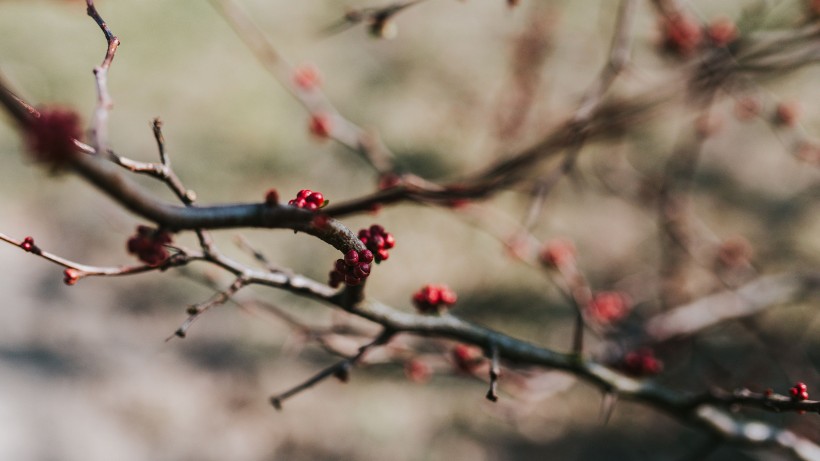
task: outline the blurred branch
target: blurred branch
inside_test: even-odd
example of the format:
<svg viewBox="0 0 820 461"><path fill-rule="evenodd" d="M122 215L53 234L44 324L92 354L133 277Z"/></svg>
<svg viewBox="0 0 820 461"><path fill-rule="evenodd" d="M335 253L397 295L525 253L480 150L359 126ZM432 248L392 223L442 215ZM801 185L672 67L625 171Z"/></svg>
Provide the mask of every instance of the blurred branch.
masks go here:
<svg viewBox="0 0 820 461"><path fill-rule="evenodd" d="M729 290L705 297L662 313L650 319L646 325L646 333L652 341L659 342L695 333L722 322L756 314L772 306L794 303L820 296L820 272L806 272L775 275L761 277L735 290Z"/></svg>
<svg viewBox="0 0 820 461"><path fill-rule="evenodd" d="M332 116L328 135L349 149L360 154L378 173L384 174L393 170L393 155L376 135L370 134L340 114L319 87L305 89L294 83L294 69L254 23L247 12L242 10L234 0L211 0L211 4L215 6L237 35L247 46L269 73L313 115Z"/></svg>
<svg viewBox="0 0 820 461"><path fill-rule="evenodd" d="M402 333L453 340L481 347L491 359L489 399L496 399L500 362L565 371L616 397L641 402L729 442L756 445L779 445L801 459L817 459L820 447L790 432L758 421L748 421L726 409L746 407L775 411L818 411L820 402L791 399L781 395L715 391L694 395L655 382L631 378L581 354L579 338L572 353L561 353L449 315L429 316L403 312L364 296L361 287L338 291L306 277L284 271L254 270L223 255L203 229L247 227L285 228L312 234L340 251L366 249L359 238L340 221L291 206L261 203L194 207L173 205L160 200L131 181L98 156L76 155L67 160L70 168L127 209L170 230L197 230L203 253L181 252L161 266L108 269L80 266L41 250L33 243L0 236L5 241L65 267L98 271L102 275L124 275L203 259L235 275L234 284L189 311L190 317L177 332L182 337L190 323L209 308L229 301L234 294L247 285L260 284L282 289L325 303L375 323L383 329L381 334L353 355L325 369L298 386L270 398L273 405L280 409L283 401L333 375L345 381L351 367L361 362L367 351ZM569 148L560 170L563 174L571 169L583 143L627 132L674 96L680 87L646 91L639 97L605 102L603 96L627 61L634 0L622 0L609 60L572 118L546 135L539 143L453 184L439 186L411 178L394 187L324 210L333 217L371 209L372 205L408 201L439 203L455 199L487 197L526 178L536 164ZM707 311L724 310L710 323L751 313L771 303L817 291L819 275L811 274L795 279L776 279L774 286L759 281L741 288L735 295L747 301L743 308L729 307L731 300L716 295L669 312L649 322L649 332L655 339L683 334L705 327L708 323L689 316ZM289 67L256 27L227 0L220 0L217 4L239 34L285 87L294 92ZM76 146L83 151L108 151L105 130L110 101L107 89L107 72L119 42L98 15L91 0L87 0L88 11L103 31L109 46L104 60L96 70L99 101L94 123L95 145L93 149ZM154 131L160 152L160 166L120 160L116 163L137 172L154 175L167 183L187 206L194 202L178 181L172 181L159 125L155 122ZM363 130L348 122L345 129L334 134L340 142L364 155L379 172L393 168L382 150L370 151ZM668 175L670 190L691 179L699 146L688 146L669 162ZM0 102L23 129L30 128L35 112L3 85ZM327 102L325 97L294 94L312 112ZM787 70L802 63L791 58L764 62L768 66ZM795 55L805 60L814 59L815 45L806 45L806 50ZM744 69L754 70L754 60L750 57ZM763 52L754 59L769 57Z"/></svg>
<svg viewBox="0 0 820 461"><path fill-rule="evenodd" d="M400 12L412 6L422 3L427 0L410 0L408 1L392 3L385 6L377 7L368 7L348 10L342 19L322 30L324 34L333 34L341 32L363 22L367 23L371 34L380 37L390 38L389 33L386 37L384 31L390 21Z"/></svg>

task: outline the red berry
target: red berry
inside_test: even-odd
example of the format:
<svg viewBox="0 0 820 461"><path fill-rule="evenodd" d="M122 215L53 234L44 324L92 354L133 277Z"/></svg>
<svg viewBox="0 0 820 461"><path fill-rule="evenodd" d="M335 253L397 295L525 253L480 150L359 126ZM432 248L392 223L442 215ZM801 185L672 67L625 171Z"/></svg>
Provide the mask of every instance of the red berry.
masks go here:
<svg viewBox="0 0 820 461"><path fill-rule="evenodd" d="M80 277L79 272L74 269L68 268L64 270L64 283L70 286L76 284Z"/></svg>
<svg viewBox="0 0 820 461"><path fill-rule="evenodd" d="M392 249L395 245L395 239L393 235L389 233L385 235L384 240L384 248L387 249Z"/></svg>
<svg viewBox="0 0 820 461"><path fill-rule="evenodd" d="M774 119L775 123L792 128L796 123L802 110L797 102L781 102L776 107Z"/></svg>
<svg viewBox="0 0 820 461"><path fill-rule="evenodd" d="M664 20L662 24L664 39L664 45L667 50L684 57L692 55L702 42L702 33L700 25L693 19L680 13L668 15Z"/></svg>
<svg viewBox="0 0 820 461"><path fill-rule="evenodd" d="M275 188L271 188L266 192L265 199L265 205L271 207L278 205L279 201L279 196L278 192Z"/></svg>
<svg viewBox="0 0 820 461"><path fill-rule="evenodd" d="M576 251L572 242L564 239L555 239L548 242L541 251L540 256L541 262L548 267L557 268L566 267L575 264Z"/></svg>
<svg viewBox="0 0 820 461"><path fill-rule="evenodd" d="M358 252L354 249L351 249L345 254L344 261L348 266L353 266L357 264L359 260L359 256Z"/></svg>
<svg viewBox="0 0 820 461"><path fill-rule="evenodd" d="M364 250L359 253L360 260L366 263L371 263L374 259L374 254L369 250Z"/></svg>
<svg viewBox="0 0 820 461"><path fill-rule="evenodd" d="M406 377L410 380L417 383L427 383L432 375L432 369L429 365L422 361L417 359L413 359L405 362L404 370Z"/></svg>
<svg viewBox="0 0 820 461"><path fill-rule="evenodd" d="M464 344L457 344L452 352L452 357L458 370L465 373L471 373L481 364L482 358L481 350L476 347Z"/></svg>
<svg viewBox="0 0 820 461"><path fill-rule="evenodd" d="M627 296L619 292L600 292L595 295L588 305L586 311L588 317L594 321L603 324L611 323L620 320L628 314L629 308L629 300Z"/></svg>
<svg viewBox="0 0 820 461"><path fill-rule="evenodd" d="M734 109L735 117L740 121L748 121L759 115L762 109L761 103L757 98L750 96L745 96L736 101Z"/></svg>
<svg viewBox="0 0 820 461"><path fill-rule="evenodd" d="M661 361L657 359L651 349L643 348L638 350L627 353L623 360L621 367L625 372L634 376L645 376L658 374L662 371L663 365Z"/></svg>
<svg viewBox="0 0 820 461"><path fill-rule="evenodd" d="M306 64L295 68L293 72L293 80L295 85L299 88L306 91L311 91L317 88L321 82L321 78L317 69L314 65Z"/></svg>
<svg viewBox="0 0 820 461"><path fill-rule="evenodd" d="M318 139L324 140L331 136L332 125L331 118L327 114L321 113L312 114L309 124L309 132Z"/></svg>
<svg viewBox="0 0 820 461"><path fill-rule="evenodd" d="M735 23L727 18L719 18L710 24L707 29L707 36L712 43L717 46L725 46L737 39L738 32Z"/></svg>
<svg viewBox="0 0 820 461"><path fill-rule="evenodd" d="M335 270L339 272L340 273L345 273L347 270L347 265L343 259L337 259L335 263Z"/></svg>

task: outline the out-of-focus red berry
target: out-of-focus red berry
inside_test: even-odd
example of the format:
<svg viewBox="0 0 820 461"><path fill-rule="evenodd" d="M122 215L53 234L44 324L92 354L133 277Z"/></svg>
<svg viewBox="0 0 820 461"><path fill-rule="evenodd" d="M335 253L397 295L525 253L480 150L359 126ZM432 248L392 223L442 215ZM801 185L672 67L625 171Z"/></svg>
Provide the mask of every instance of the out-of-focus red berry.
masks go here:
<svg viewBox="0 0 820 461"><path fill-rule="evenodd" d="M663 368L663 363L655 357L654 353L651 349L645 348L635 350L626 354L621 365L623 370L627 373L631 375L640 377L654 375L660 373Z"/></svg>
<svg viewBox="0 0 820 461"><path fill-rule="evenodd" d="M50 164L56 167L63 166L78 150L74 143L74 139L80 139L82 135L80 117L72 110L61 108L45 108L40 110L40 116L33 119L27 129L25 138L27 147L36 161Z"/></svg>
<svg viewBox="0 0 820 461"><path fill-rule="evenodd" d="M719 18L712 22L707 29L707 35L710 41L716 46L725 46L736 40L738 36L738 31L734 22L727 18Z"/></svg>
<svg viewBox="0 0 820 461"><path fill-rule="evenodd" d="M293 80L295 85L299 88L306 91L312 91L319 87L321 83L321 77L317 68L311 64L304 64L296 67L293 71Z"/></svg>
<svg viewBox="0 0 820 461"><path fill-rule="evenodd" d="M417 359L413 359L405 362L404 370L406 377L411 381L418 383L425 383L429 381L432 375L433 369L426 363Z"/></svg>
<svg viewBox="0 0 820 461"><path fill-rule="evenodd" d="M782 102L777 105L774 116L774 120L777 124L789 127L793 127L799 118L801 110L800 106L797 102L792 101L788 102Z"/></svg>
<svg viewBox="0 0 820 461"><path fill-rule="evenodd" d="M574 244L568 240L559 238L551 240L545 244L540 253L540 259L542 263L548 267L555 268L569 267L575 264L576 254L576 250Z"/></svg>
<svg viewBox="0 0 820 461"><path fill-rule="evenodd" d="M329 115L322 113L316 113L311 116L308 127L310 133L318 139L324 140L330 137L332 130L332 122Z"/></svg>
<svg viewBox="0 0 820 461"><path fill-rule="evenodd" d="M455 292L450 289L445 285L429 284L423 287L412 296L413 303L418 311L423 314L431 314L440 313L452 306L457 300L457 296Z"/></svg>
<svg viewBox="0 0 820 461"><path fill-rule="evenodd" d="M664 40L664 47L671 52L684 57L692 56L700 45L703 39L701 27L695 20L688 16L681 13L677 13L665 17L662 23L662 28Z"/></svg>
<svg viewBox="0 0 820 461"><path fill-rule="evenodd" d="M480 366L483 360L483 355L480 349L474 346L463 344L457 344L452 351L452 358L457 369L458 370L465 373L471 373Z"/></svg>
<svg viewBox="0 0 820 461"><path fill-rule="evenodd" d="M602 324L607 324L619 321L628 314L630 307L630 301L628 296L619 292L599 292L593 296L586 309L587 317L596 322Z"/></svg>

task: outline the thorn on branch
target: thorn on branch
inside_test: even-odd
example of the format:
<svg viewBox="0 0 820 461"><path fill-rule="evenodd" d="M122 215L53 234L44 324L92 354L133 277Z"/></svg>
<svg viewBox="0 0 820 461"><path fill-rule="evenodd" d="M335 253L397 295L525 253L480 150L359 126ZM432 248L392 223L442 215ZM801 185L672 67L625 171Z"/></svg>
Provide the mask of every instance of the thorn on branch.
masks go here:
<svg viewBox="0 0 820 461"><path fill-rule="evenodd" d="M606 425L611 418L612 414L614 413L614 409L618 399L618 394L614 391L610 390L605 392L604 392L601 404L601 421L603 425Z"/></svg>
<svg viewBox="0 0 820 461"><path fill-rule="evenodd" d="M498 388L498 379L500 375L499 354L497 346L493 342L490 348L491 364L489 369L490 385L489 389L486 395L487 399L495 403L498 399L497 386Z"/></svg>

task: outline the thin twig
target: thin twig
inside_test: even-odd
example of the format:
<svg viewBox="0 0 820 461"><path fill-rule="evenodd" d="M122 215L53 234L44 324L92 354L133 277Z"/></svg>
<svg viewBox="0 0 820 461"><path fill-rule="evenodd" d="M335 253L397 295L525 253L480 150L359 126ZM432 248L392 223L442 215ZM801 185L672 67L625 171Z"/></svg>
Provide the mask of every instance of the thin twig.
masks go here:
<svg viewBox="0 0 820 461"><path fill-rule="evenodd" d="M192 306L187 309L189 316L177 330L165 340L168 341L176 337L185 338L190 327L198 318L211 308L225 303L230 300L232 296L248 284L248 280L243 277L238 277L227 289L215 294L206 301Z"/></svg>
<svg viewBox="0 0 820 461"><path fill-rule="evenodd" d="M94 141L94 147L97 152L107 152L108 148L108 120L109 112L113 106L113 102L108 91L108 84L107 79L108 71L113 60L120 42L110 29L107 24L98 13L93 0L86 0L87 6L87 13L98 25L102 31L108 44L105 56L101 64L94 68L94 72L98 97L98 102L94 114L94 119L92 125L92 134Z"/></svg>
<svg viewBox="0 0 820 461"><path fill-rule="evenodd" d="M282 393L270 397L271 404L278 410L282 410L282 403L287 399L313 386L331 376L336 376L343 381L346 381L350 369L361 361L367 351L375 347L386 344L396 333L391 330L385 329L379 336L369 343L360 347L359 351L355 356L348 358L329 366L302 383Z"/></svg>
<svg viewBox="0 0 820 461"><path fill-rule="evenodd" d="M31 249L26 249L23 241L19 241L0 232L0 240L18 247L37 256L67 269L66 274L66 284L71 279L70 285L83 278L90 276L123 276L137 274L157 270L161 271L173 267L183 266L192 261L202 259L202 255L190 254L186 252L179 252L172 255L159 265L151 265L147 264L109 267L94 266L78 263L43 250L33 242Z"/></svg>
<svg viewBox="0 0 820 461"><path fill-rule="evenodd" d="M265 68L311 114L321 114L329 118L331 126L329 136L349 149L361 155L365 161L379 173L384 174L393 171L393 155L376 135L369 133L340 114L320 88L303 89L293 82L293 68L267 38L244 10L234 0L211 0L211 4L215 6L229 24Z"/></svg>

